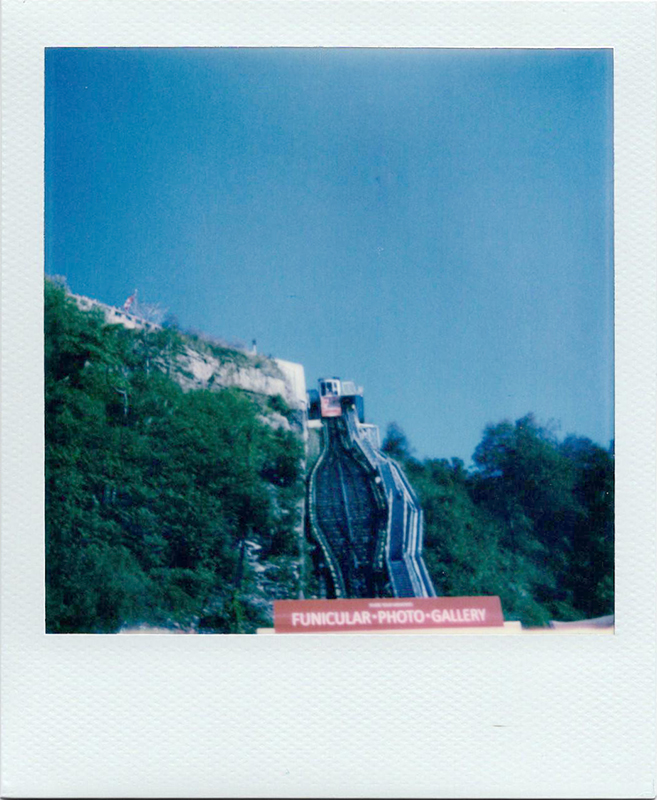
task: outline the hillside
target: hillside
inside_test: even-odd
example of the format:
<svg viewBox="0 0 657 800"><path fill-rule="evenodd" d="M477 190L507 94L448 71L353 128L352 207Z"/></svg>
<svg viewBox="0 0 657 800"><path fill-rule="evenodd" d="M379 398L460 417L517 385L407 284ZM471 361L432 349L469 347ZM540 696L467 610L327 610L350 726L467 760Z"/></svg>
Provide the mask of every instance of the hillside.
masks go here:
<svg viewBox="0 0 657 800"><path fill-rule="evenodd" d="M295 391L275 361L250 355L168 328L109 324L101 307L83 311L64 288L45 280L45 369L47 628L49 632L114 632L125 626L142 623L211 632L253 632L258 625L270 624L273 597L296 597L302 588L303 541L302 537L303 449L300 409L294 407Z"/></svg>
<svg viewBox="0 0 657 800"><path fill-rule="evenodd" d="M550 620L571 621L614 614L614 454L585 438L569 435L562 441L529 414L513 422L507 420L487 427L474 455L475 468L467 470L459 459L416 459L402 430L394 424L389 427L383 449L403 466L420 499L424 514L424 554L427 567L438 593L446 596L499 595L507 619L519 620L526 625L546 625Z"/></svg>

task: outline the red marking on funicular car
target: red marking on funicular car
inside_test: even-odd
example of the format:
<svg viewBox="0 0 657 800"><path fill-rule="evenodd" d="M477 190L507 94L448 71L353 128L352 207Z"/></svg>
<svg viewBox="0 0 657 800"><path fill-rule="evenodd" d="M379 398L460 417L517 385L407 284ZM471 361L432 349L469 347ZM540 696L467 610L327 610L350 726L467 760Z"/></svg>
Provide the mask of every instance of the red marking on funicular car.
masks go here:
<svg viewBox="0 0 657 800"><path fill-rule="evenodd" d="M321 413L322 417L337 417L342 415L342 409L340 397L329 395L321 397Z"/></svg>

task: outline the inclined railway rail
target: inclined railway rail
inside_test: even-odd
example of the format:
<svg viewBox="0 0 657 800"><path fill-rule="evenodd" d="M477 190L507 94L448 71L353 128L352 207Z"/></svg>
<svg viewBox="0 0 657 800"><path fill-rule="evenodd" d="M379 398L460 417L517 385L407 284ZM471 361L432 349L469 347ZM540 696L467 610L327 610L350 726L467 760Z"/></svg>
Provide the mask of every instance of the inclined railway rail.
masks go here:
<svg viewBox="0 0 657 800"><path fill-rule="evenodd" d="M421 555L423 522L421 506L401 467L374 447L364 434L355 409L346 407L340 417L323 420L321 453L309 480L309 502L311 531L320 544L325 566L330 576L334 596L338 598L392 596L401 597L435 597L435 591Z"/></svg>
<svg viewBox="0 0 657 800"><path fill-rule="evenodd" d="M323 428L324 441L321 455L311 477L311 510L313 527L318 538L331 576L336 597L373 597L380 593L382 565L377 555L384 536L387 516L384 497L376 482L374 473L351 439L344 418L326 419Z"/></svg>

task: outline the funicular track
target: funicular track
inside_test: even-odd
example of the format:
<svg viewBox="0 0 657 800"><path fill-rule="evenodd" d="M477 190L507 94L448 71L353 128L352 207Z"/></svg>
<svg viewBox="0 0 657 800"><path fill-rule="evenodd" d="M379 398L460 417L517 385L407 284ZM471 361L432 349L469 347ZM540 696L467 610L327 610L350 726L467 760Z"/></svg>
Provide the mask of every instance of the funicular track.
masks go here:
<svg viewBox="0 0 657 800"><path fill-rule="evenodd" d="M401 466L372 445L362 431L354 414L348 411L345 417L351 441L369 467L378 477L375 481L378 496L384 493L387 523L385 535L379 538L377 553L377 565L379 569L385 556L389 583L387 587L395 597L433 597L436 593L422 556L423 516L421 505Z"/></svg>
<svg viewBox="0 0 657 800"><path fill-rule="evenodd" d="M382 576L381 544L385 536L387 511L384 497L376 482L376 474L350 438L345 418L326 419L323 426L323 445L322 452L311 477L310 488L311 525L320 544L332 579L335 597L374 597L380 595Z"/></svg>
<svg viewBox="0 0 657 800"><path fill-rule="evenodd" d="M356 404L349 401L351 394L343 397L339 415L322 417L320 455L311 472L308 483L309 534L319 543L321 556L316 552L320 591L336 598L381 597L434 597L436 592L422 556L424 523L421 505L401 466L380 450L377 435L372 436L372 426L362 423ZM334 392L338 379L325 379ZM330 586L323 583L328 576Z"/></svg>

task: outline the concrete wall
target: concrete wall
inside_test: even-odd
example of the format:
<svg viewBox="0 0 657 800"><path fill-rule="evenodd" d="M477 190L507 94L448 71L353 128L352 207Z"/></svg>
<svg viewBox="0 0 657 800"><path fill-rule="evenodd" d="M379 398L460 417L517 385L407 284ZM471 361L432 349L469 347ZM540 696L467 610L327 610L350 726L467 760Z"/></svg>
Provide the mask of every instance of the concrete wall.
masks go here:
<svg viewBox="0 0 657 800"><path fill-rule="evenodd" d="M283 374L291 390L291 393L294 400L294 408L307 409L307 401L305 371L302 364L287 361L280 359L274 359L275 363Z"/></svg>

